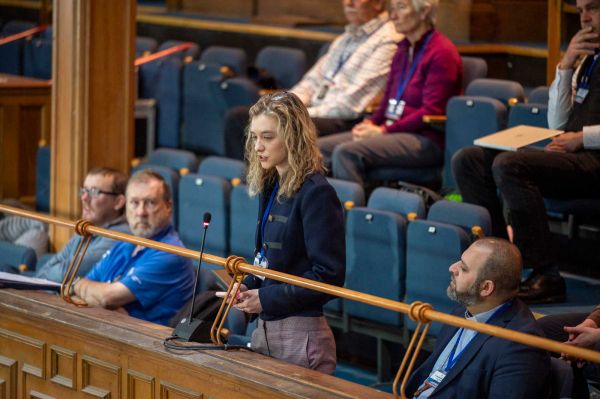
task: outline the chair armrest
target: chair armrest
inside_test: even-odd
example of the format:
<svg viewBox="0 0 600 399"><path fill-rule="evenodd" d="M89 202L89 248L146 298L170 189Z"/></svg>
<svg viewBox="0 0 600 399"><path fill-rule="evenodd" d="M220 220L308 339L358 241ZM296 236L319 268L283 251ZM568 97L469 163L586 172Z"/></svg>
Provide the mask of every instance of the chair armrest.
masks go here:
<svg viewBox="0 0 600 399"><path fill-rule="evenodd" d="M438 131L445 131L446 122L447 120L447 116L445 115L424 115L422 119L424 123L429 125L434 129Z"/></svg>

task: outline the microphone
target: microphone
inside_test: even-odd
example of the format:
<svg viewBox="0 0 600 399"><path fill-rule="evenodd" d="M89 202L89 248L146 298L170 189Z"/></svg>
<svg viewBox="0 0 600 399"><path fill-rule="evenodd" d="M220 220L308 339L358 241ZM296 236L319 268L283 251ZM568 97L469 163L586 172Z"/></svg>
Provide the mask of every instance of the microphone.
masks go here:
<svg viewBox="0 0 600 399"><path fill-rule="evenodd" d="M196 301L196 293L200 278L200 273L205 242L206 234L212 218L211 213L205 211L203 218L203 229L204 231L201 246L199 261L190 309L189 316L182 319L178 324L173 334L175 336L187 342L193 341L198 342L202 342L201 340L210 341L210 324L202 319L193 319L194 306ZM221 302L213 302L208 304L210 308L218 307ZM214 293L210 293L210 299L214 298Z"/></svg>

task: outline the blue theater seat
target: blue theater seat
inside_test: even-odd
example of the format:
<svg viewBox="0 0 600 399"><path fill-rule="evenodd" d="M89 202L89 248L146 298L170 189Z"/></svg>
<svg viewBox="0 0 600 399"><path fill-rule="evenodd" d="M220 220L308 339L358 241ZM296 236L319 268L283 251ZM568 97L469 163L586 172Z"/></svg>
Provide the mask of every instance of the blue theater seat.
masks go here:
<svg viewBox="0 0 600 399"><path fill-rule="evenodd" d="M488 212L485 208L471 204L447 201L438 201L432 205L426 220L415 220L409 224L407 235L406 295L405 302L422 301L430 304L437 310L444 312L449 312L457 305L446 296L446 290L450 281L449 266L459 260L462 253L476 239L471 230L476 226L480 227L483 235L489 235L491 231L491 220ZM441 327L438 323L433 323L429 331L431 335L436 335ZM411 320L407 319L407 326L409 330L413 330L416 324Z"/></svg>
<svg viewBox="0 0 600 399"><path fill-rule="evenodd" d="M258 68L263 69L269 73L274 78L278 88L290 88L300 81L306 70L307 66L306 55L302 50L287 47L275 46L267 46L260 50L257 55L255 64Z"/></svg>
<svg viewBox="0 0 600 399"><path fill-rule="evenodd" d="M220 85L232 76L244 74L246 69L246 53L241 49L217 46L213 46L208 48L203 52L199 61L186 64L183 73L183 110L182 147L204 154L225 155L225 143L223 133L225 111L228 107L221 93ZM223 71L223 67L229 68Z"/></svg>
<svg viewBox="0 0 600 399"><path fill-rule="evenodd" d="M231 254L244 257L247 261L251 263L254 257L256 227L257 223L259 205L258 196L253 197L249 197L247 185L239 184L233 187L231 191L230 204L230 220L229 241Z"/></svg>
<svg viewBox="0 0 600 399"><path fill-rule="evenodd" d="M506 124L506 106L496 99L484 97L462 96L458 96L450 99L446 111L448 119L446 123L444 163L443 186L447 188L455 189L456 185L452 173L451 164L451 160L454 154L459 150L465 147L472 146L475 139L502 130Z"/></svg>
<svg viewBox="0 0 600 399"><path fill-rule="evenodd" d="M179 234L186 247L199 250L203 232L203 216L205 212L211 212L212 218L210 226L206 236L205 252L220 256L229 256L229 202L231 187L230 183L221 177L196 174L188 174L181 178L179 189L179 213L180 217Z"/></svg>

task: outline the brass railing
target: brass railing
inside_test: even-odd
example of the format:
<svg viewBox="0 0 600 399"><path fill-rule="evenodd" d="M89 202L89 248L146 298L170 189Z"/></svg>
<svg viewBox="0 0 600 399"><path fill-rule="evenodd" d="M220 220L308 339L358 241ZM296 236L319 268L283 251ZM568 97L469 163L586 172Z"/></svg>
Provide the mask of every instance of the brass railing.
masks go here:
<svg viewBox="0 0 600 399"><path fill-rule="evenodd" d="M331 295L406 314L413 320L417 322L417 326L412 336L393 384L394 396L405 398L404 388L411 373L429 327L430 323L434 321L453 326L468 329L507 340L557 353L563 353L574 358L600 363L600 352L553 341L549 339L483 323L476 322L434 310L430 304L419 302L408 304L379 297L287 274L269 269L265 269L245 263L241 257L233 256L224 258L204 253L201 260L224 268L234 277L228 287L228 294L235 289L234 284L247 273L310 289ZM64 227L71 228L84 237L95 235L122 241L175 254L197 260L200 254L196 251L94 226L88 222L82 220L75 222L26 210L0 205L0 211ZM211 330L211 338L215 344L221 344L221 328L232 303L224 300ZM79 263L85 252L83 251L74 256L70 269L76 271L75 262ZM73 303L68 294L70 290L63 286L61 294L65 300ZM399 396L398 385L402 379ZM85 247L85 239L79 247Z"/></svg>

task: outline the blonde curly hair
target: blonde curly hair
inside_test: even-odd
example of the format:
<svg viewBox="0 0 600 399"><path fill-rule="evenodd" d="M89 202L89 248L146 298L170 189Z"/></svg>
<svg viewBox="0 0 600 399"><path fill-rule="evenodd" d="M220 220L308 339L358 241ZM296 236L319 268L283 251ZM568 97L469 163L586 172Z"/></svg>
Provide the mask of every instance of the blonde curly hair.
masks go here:
<svg viewBox="0 0 600 399"><path fill-rule="evenodd" d="M260 115L273 117L277 124L277 133L283 140L287 153L287 159L289 166L285 174L280 177L277 200L281 202L285 198L291 198L300 187L307 176L313 173L324 173L322 156L316 143L317 139L316 128L310 117L306 108L300 99L291 92L284 91L265 95L258 100L249 110L250 122L246 129L245 156L249 164L248 168L247 179L250 195L264 193L265 188L275 184L278 175L275 167L266 170L261 167L254 144L254 139L250 133L250 126L254 118Z"/></svg>

